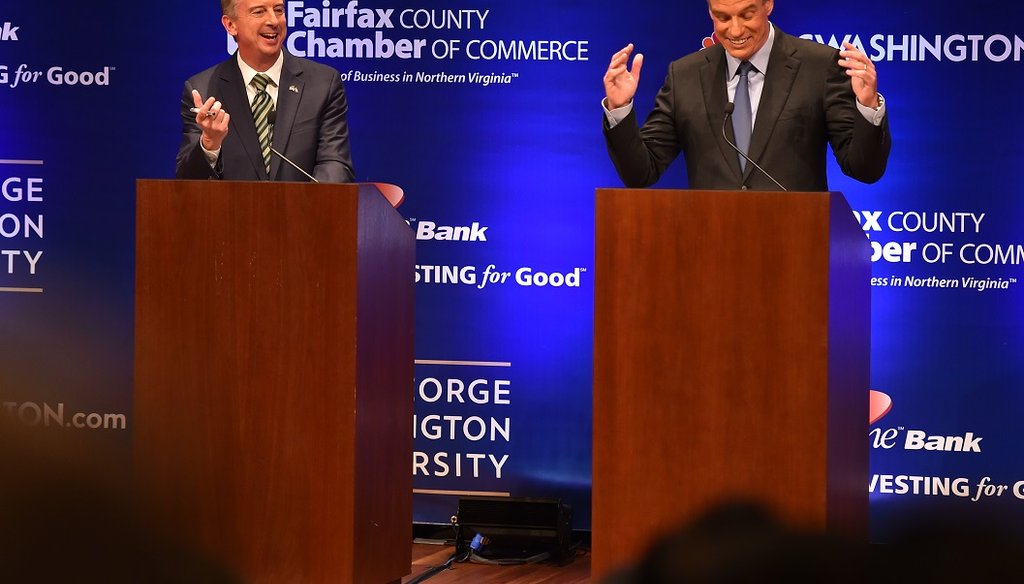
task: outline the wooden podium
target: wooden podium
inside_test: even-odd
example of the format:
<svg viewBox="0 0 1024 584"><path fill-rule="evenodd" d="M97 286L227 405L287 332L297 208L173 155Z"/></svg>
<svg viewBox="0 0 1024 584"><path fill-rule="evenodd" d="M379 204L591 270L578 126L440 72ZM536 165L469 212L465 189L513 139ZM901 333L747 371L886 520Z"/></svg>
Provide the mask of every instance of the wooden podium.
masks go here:
<svg viewBox="0 0 1024 584"><path fill-rule="evenodd" d="M154 501L162 524L249 583L342 582L374 584L400 581L410 570L412 408L414 299L414 235L402 218L372 185L140 180L137 185L134 436L135 464L141 495Z"/></svg>
<svg viewBox="0 0 1024 584"><path fill-rule="evenodd" d="M596 583L611 570L637 560L657 536L688 522L717 502L740 498L763 502L783 520L800 527L836 533L866 541L868 514L868 412L870 310L870 246L840 193L802 193L601 189L597 191L594 342L592 576Z"/></svg>

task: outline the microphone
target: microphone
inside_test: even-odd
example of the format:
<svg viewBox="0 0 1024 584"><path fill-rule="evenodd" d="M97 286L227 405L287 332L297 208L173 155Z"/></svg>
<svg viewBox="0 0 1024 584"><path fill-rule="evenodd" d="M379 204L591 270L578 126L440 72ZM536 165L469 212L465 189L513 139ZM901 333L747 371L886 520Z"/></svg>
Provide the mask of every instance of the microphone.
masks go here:
<svg viewBox="0 0 1024 584"><path fill-rule="evenodd" d="M735 106L733 102L728 102L725 107L725 115L722 126L722 134L728 144L741 156L767 177L777 186L783 191L789 191L786 188L737 147L728 137L726 131L726 124L732 116Z"/></svg>
<svg viewBox="0 0 1024 584"><path fill-rule="evenodd" d="M295 163L271 146L270 151L279 157L301 173L311 181L315 183L321 182L304 170ZM270 126L274 126L276 119L276 109L271 109L267 114L267 119Z"/></svg>

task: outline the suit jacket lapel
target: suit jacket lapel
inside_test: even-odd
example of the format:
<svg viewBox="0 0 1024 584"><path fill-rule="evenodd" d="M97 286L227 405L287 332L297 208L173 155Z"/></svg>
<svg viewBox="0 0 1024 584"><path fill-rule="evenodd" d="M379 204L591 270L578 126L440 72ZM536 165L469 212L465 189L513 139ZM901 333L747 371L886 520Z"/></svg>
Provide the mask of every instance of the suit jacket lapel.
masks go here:
<svg viewBox="0 0 1024 584"><path fill-rule="evenodd" d="M779 117L789 96L800 66L800 61L793 56L794 51L783 32L776 28L776 38L769 59L768 72L765 78L748 154L752 160L759 162L769 142ZM755 168L748 163L744 173L744 181Z"/></svg>
<svg viewBox="0 0 1024 584"><path fill-rule="evenodd" d="M283 64L276 106L277 111L272 144L275 150L284 153L287 148L292 129L303 93L304 84L301 76L303 71L300 61L285 51L285 59ZM286 164L276 156L272 156L270 176L278 177L280 164Z"/></svg>
<svg viewBox="0 0 1024 584"><path fill-rule="evenodd" d="M243 78L237 64L236 55L219 65L217 73L220 77L223 95L217 98L222 101L224 108L231 116L229 131L236 135L255 171L261 179L266 179L267 175L251 109Z"/></svg>
<svg viewBox="0 0 1024 584"><path fill-rule="evenodd" d="M733 171L736 177L740 177L740 170L737 153L726 141L722 133L722 129L725 118L725 105L728 101L728 96L726 88L727 68L724 50L719 44L705 50L705 62L700 71L700 79L710 130L715 137L723 157L727 164ZM734 141L733 132L731 124L725 124L729 139Z"/></svg>

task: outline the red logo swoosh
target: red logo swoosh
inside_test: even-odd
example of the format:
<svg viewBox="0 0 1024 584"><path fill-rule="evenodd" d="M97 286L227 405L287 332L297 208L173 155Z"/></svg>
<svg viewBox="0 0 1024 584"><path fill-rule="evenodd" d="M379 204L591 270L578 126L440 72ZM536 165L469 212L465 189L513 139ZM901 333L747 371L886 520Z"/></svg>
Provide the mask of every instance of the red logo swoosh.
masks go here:
<svg viewBox="0 0 1024 584"><path fill-rule="evenodd" d="M893 405L891 398L884 393L874 390L869 390L869 425L873 424L889 413Z"/></svg>

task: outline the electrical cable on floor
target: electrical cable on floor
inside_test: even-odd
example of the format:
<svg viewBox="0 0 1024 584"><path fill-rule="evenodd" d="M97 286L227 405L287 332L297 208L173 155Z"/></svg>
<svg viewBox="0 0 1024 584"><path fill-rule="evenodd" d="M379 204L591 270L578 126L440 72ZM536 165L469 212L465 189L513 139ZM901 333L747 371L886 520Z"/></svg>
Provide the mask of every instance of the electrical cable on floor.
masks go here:
<svg viewBox="0 0 1024 584"><path fill-rule="evenodd" d="M480 533L475 534L467 549L459 550L461 539L461 527L458 523L457 517L453 516L451 522L455 533L456 551L443 564L431 567L405 584L418 584L446 570L450 569L453 563L468 562L478 564L505 566L522 565L538 563L551 559L551 552L545 551L531 556L520 558L488 558L479 554L490 542L489 538Z"/></svg>
<svg viewBox="0 0 1024 584"><path fill-rule="evenodd" d="M432 567L421 574L410 580L405 584L418 584L437 574L449 569L454 562L464 562L469 556L471 552L459 553L457 552L452 554L452 555L444 564ZM461 555L462 559L459 559Z"/></svg>
<svg viewBox="0 0 1024 584"><path fill-rule="evenodd" d="M535 555L523 558L486 558L471 551L469 558L470 563L484 564L505 566L530 564L543 562L551 558L550 552L542 552Z"/></svg>
<svg viewBox="0 0 1024 584"><path fill-rule="evenodd" d="M424 572L407 582L406 584L418 584L450 568L453 563L467 561L475 549L480 549L471 547L463 552L458 549L458 545L461 535L461 527L458 523L457 516L451 516L451 523L454 533L454 540L456 543L456 551L441 565L430 567ZM473 542L479 546L477 538L474 538Z"/></svg>

